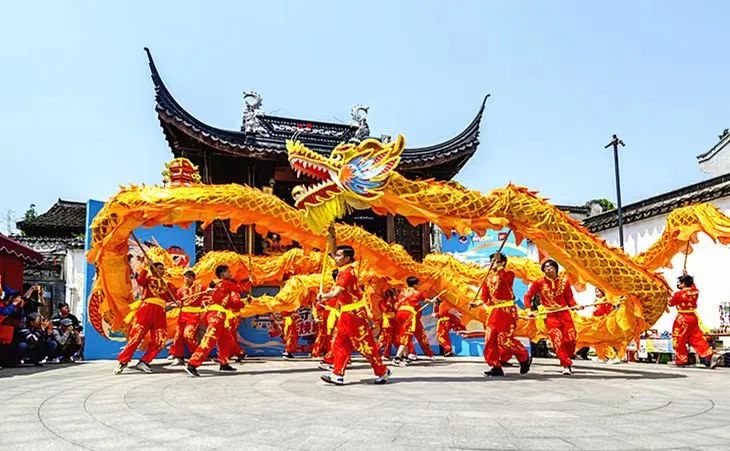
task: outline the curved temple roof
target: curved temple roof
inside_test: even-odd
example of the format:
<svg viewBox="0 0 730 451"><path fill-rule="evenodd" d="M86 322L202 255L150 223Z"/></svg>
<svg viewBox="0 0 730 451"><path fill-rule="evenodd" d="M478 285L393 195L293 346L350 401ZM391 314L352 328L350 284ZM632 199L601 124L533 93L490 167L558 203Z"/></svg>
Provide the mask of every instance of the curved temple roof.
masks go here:
<svg viewBox="0 0 730 451"><path fill-rule="evenodd" d="M162 80L149 50L145 48L147 54L156 97L156 111L167 140L173 151L188 150L212 150L229 155L279 161L286 160L285 140L298 131L300 140L314 150L327 155L339 142L345 142L354 136L356 128L350 125L264 115L260 116L261 125L266 129L266 133L248 133L217 128L203 123L188 112L174 99ZM416 148L405 148L400 165L401 171L424 177L434 177L438 179L451 179L475 152L479 143L480 125L488 95L484 99L474 119L463 131L453 138L432 146Z"/></svg>

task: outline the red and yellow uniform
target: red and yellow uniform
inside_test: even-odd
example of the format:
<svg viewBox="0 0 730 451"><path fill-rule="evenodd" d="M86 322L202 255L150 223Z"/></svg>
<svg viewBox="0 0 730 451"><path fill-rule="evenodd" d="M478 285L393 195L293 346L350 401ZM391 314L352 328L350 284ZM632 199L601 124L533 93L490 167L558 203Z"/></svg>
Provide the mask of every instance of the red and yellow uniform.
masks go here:
<svg viewBox="0 0 730 451"><path fill-rule="evenodd" d="M390 358L391 352L391 348L397 344L398 330L398 324L396 320L396 311L393 297L390 293L386 293L383 297L380 303L381 317L379 342L381 353L385 358Z"/></svg>
<svg viewBox="0 0 730 451"><path fill-rule="evenodd" d="M121 363L126 364L132 359L134 353L145 337L149 332L150 336L148 348L140 361L147 363L151 362L163 347L166 340L166 331L167 325L166 321L165 308L166 303L174 301L170 294L176 291L175 286L162 278L151 274L145 269L138 274L136 279L143 292L143 299L134 303L130 306L132 310L125 320L134 322L129 332L127 343L116 359Z"/></svg>
<svg viewBox="0 0 730 451"><path fill-rule="evenodd" d="M426 300L422 292L412 287L408 287L399 293L395 303L395 307L397 311L396 315L396 319L398 330L398 345L403 346L409 346L413 337L416 333L419 321L418 314L418 310L422 302Z"/></svg>
<svg viewBox="0 0 730 451"><path fill-rule="evenodd" d="M614 307L611 303L607 302L605 298L598 298L595 303L600 303L594 309L592 316L595 317L601 317L606 316L613 311ZM617 356L616 352L612 346L602 344L598 344L594 346L596 353L600 359L615 359Z"/></svg>
<svg viewBox="0 0 730 451"><path fill-rule="evenodd" d="M514 272L500 268L490 274L480 290L481 300L485 305L488 315L485 327L484 358L487 364L493 368L501 368L503 359L514 354L519 362L529 361L529 354L521 343L513 336L516 324L517 313L513 294Z"/></svg>
<svg viewBox="0 0 730 451"><path fill-rule="evenodd" d="M673 347L675 355L675 360L676 364L681 365L687 364L688 360L688 343L693 347L698 356L708 358L712 356L713 350L705 339L700 326L700 321L696 311L699 292L694 285L692 287L684 288L674 294L669 302L669 306L673 306L677 307L677 316L674 322L672 332Z"/></svg>
<svg viewBox="0 0 730 451"><path fill-rule="evenodd" d="M315 307L317 314L317 334L312 352L312 357L318 357L325 356L324 360L328 363L332 363L332 349L333 339L336 328L337 321L339 313L337 309L337 300L334 298L326 300L324 307L318 304Z"/></svg>
<svg viewBox="0 0 730 451"><path fill-rule="evenodd" d="M221 365L226 365L231 354L232 342L230 331L230 319L236 315L228 309L228 305L235 306L240 303L239 286L233 280L225 279L218 283L211 297L210 303L207 307L204 316L204 320L207 327L203 338L188 362L192 367L198 367L207 359L214 346L218 345L218 359Z"/></svg>
<svg viewBox="0 0 730 451"><path fill-rule="evenodd" d="M358 286L358 281L353 266L349 264L340 268L334 285L340 287L341 291L336 298L339 308L340 314L337 324L333 345L333 354L334 360L333 375L344 376L346 366L354 349L368 360L372 367L376 376L383 376L387 373L387 369L383 364L368 321L365 301L361 299L361 292Z"/></svg>
<svg viewBox="0 0 730 451"><path fill-rule="evenodd" d="M337 300L333 298L326 301L325 305L315 304L312 310L315 314L317 333L312 350L312 357L320 357L328 355L330 358L328 363L331 363L331 358L332 340L337 320L338 313L337 308Z"/></svg>
<svg viewBox="0 0 730 451"><path fill-rule="evenodd" d="M450 333L452 330L457 331L465 330L459 318L450 312L451 305L444 302L441 302L434 315L437 319L437 339L440 346L442 347L444 354L449 355L453 353L453 350L450 337Z"/></svg>
<svg viewBox="0 0 730 451"><path fill-rule="evenodd" d="M595 302L604 302L606 303L601 303L595 307L592 316L596 317L600 317L605 316L609 314L613 311L614 307L611 303L605 301L605 299L601 298Z"/></svg>
<svg viewBox="0 0 730 451"><path fill-rule="evenodd" d="M231 310L232 316L229 315L229 324L228 331L230 335L230 339L231 347L229 351L229 357L246 355L244 351L241 347L238 341L238 330L241 319L241 314L245 306L243 299L240 296L236 299L232 299L228 306L228 310ZM239 293L247 294L250 293L251 287L251 281L246 280L238 284Z"/></svg>
<svg viewBox="0 0 730 451"><path fill-rule="evenodd" d="M294 312L283 311L281 315L283 319L283 327L282 340L284 343L284 353L291 354L297 352L297 347L299 338L298 331L299 316Z"/></svg>
<svg viewBox="0 0 730 451"><path fill-rule="evenodd" d="M570 311L566 310L547 314L545 320L545 325L562 367L572 367L571 357L575 354L576 340L577 334ZM561 275L554 280L546 277L532 284L524 297L526 306L536 293L540 298L540 303L547 311L567 307L573 307L577 305L574 299L571 286L566 277Z"/></svg>
<svg viewBox="0 0 730 451"><path fill-rule="evenodd" d="M422 313L417 310L415 330L412 336L418 343L426 356L433 357L434 353L428 340L428 337L423 326L422 321ZM411 339L408 344L408 354L415 354L415 346L413 340Z"/></svg>
<svg viewBox="0 0 730 451"><path fill-rule="evenodd" d="M197 348L197 334L202 308L202 301L203 297L201 284L194 283L190 286L185 285L177 290L177 298L182 301L183 306L179 314L174 337L173 342L170 348L170 354L175 357L180 358L184 357L185 343L188 347L188 349L191 353Z"/></svg>

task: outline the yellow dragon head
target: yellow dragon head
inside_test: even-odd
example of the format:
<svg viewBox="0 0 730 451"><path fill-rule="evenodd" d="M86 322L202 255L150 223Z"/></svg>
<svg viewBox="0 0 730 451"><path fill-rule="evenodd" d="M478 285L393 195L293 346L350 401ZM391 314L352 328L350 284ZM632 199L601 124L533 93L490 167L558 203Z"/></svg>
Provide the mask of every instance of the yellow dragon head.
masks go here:
<svg viewBox="0 0 730 451"><path fill-rule="evenodd" d="M381 196L390 176L399 163L406 139L400 134L393 142L385 144L375 139L367 139L358 144L346 143L340 144L326 157L309 149L299 141L288 140L286 144L290 165L299 176L304 175L319 182L308 187L298 186L292 190L296 208L305 210L305 220L311 229L319 233L335 220L345 215L349 208L363 209L368 208L369 203Z"/></svg>

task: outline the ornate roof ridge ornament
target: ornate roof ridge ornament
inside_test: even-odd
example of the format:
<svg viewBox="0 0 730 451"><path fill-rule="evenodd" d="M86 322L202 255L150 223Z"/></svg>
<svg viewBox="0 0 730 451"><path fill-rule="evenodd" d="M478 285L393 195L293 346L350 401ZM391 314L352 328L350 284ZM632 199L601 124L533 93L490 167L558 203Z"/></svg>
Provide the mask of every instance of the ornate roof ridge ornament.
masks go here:
<svg viewBox="0 0 730 451"><path fill-rule="evenodd" d="M264 112L260 109L263 103L262 97L257 92L249 91L243 94L245 108L243 114L243 121L241 131L247 134L259 134L267 136L268 132L261 119L264 116Z"/></svg>
<svg viewBox="0 0 730 451"><path fill-rule="evenodd" d="M198 166L194 165L189 159L180 157L182 158L176 158L165 164L165 168L162 173L164 186L187 186L196 185L201 183L201 175L200 177Z"/></svg>
<svg viewBox="0 0 730 451"><path fill-rule="evenodd" d="M359 144L363 140L369 138L370 130L367 120L367 114L370 106L362 105L354 105L351 110L352 121L348 124L352 127L356 128L354 135L350 140L351 143Z"/></svg>

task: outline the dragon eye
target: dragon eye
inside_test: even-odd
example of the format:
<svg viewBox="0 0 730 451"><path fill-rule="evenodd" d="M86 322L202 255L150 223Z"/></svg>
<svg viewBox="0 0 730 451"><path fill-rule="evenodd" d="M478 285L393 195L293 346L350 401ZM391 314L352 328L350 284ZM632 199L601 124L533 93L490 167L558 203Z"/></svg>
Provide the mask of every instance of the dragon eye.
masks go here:
<svg viewBox="0 0 730 451"><path fill-rule="evenodd" d="M333 154L331 155L331 159L336 160L338 161L342 159L342 155L338 153L339 154Z"/></svg>

